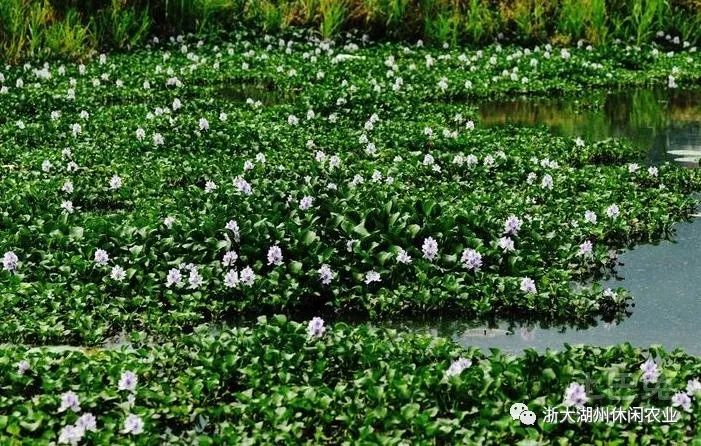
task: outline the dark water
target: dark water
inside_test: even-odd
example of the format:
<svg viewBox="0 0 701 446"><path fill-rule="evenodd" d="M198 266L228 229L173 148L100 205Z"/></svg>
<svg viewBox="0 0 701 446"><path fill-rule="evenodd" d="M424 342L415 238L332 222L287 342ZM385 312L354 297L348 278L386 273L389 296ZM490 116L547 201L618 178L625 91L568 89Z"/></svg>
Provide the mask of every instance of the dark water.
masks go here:
<svg viewBox="0 0 701 446"><path fill-rule="evenodd" d="M616 324L602 322L587 328L543 328L534 323L502 322L489 325L476 325L460 320L400 323L403 328L452 338L462 344L483 348L496 347L506 351L518 352L526 348L541 350L548 348L561 349L565 343L604 346L625 342L642 347L659 344L671 349L680 347L692 354L701 356L701 217L690 223L678 223L673 241L663 241L657 245L643 245L622 254L619 259L624 264L616 270L620 280L611 280L606 284L613 288L621 286L629 290L635 298L631 315ZM682 158L685 165L696 167L701 156L701 91L653 90L637 90L607 94L595 99L601 107L589 108L580 102L557 99L541 100L518 100L486 103L481 105L482 125L490 126L506 124L531 125L545 125L558 134L592 141L613 137L622 137L647 150L651 163Z"/></svg>
<svg viewBox="0 0 701 446"><path fill-rule="evenodd" d="M488 126L508 124L527 125L545 125L557 134L570 137L580 137L587 141L594 141L613 137L627 139L637 146L647 150L650 162L657 163L677 159L690 167L696 167L701 156L701 90L640 89L631 91L621 91L606 93L595 93L586 101L554 98L546 99L521 99L487 102L480 105L481 124Z"/></svg>

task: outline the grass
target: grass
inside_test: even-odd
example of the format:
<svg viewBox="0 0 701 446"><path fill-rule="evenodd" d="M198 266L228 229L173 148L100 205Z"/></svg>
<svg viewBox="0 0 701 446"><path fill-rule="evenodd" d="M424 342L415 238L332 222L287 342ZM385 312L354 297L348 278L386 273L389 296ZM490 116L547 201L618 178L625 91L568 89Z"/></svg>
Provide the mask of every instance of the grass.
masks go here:
<svg viewBox="0 0 701 446"><path fill-rule="evenodd" d="M68 0L3 0L0 4L0 57L10 62L47 54L79 58L100 48L127 48L144 41L152 34L163 35L193 32L200 33L234 29L242 25L277 33L293 26L312 28L323 38L330 39L351 28L379 37L423 39L433 43L484 43L500 38L527 44L540 42L569 43L584 39L594 44L604 44L614 39L633 40L638 44L655 39L658 32L679 37L693 45L701 39L701 4L696 0L504 0L364 0L114 0L103 2L79 2Z"/></svg>

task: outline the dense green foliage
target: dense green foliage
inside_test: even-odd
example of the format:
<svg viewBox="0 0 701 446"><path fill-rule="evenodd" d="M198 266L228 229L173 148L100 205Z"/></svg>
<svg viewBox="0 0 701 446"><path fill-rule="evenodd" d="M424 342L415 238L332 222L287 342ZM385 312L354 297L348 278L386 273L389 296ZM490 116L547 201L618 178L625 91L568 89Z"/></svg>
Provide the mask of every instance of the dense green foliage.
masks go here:
<svg viewBox="0 0 701 446"><path fill-rule="evenodd" d="M90 444L356 444L619 444L624 437L626 444L691 444L700 440L696 427L701 408L694 395L689 411L676 407L680 417L675 423L593 423L575 422L548 423L543 416L548 406L564 412L565 390L572 382L585 385L588 407L669 408L672 396L701 376L701 360L678 352L667 353L660 349L639 350L626 345L605 349L589 347L568 348L560 353L527 351L522 357L507 356L495 351L487 356L473 349L465 350L446 340L338 324L320 337L309 337L303 325L278 317L260 320L255 327L224 331L216 335L196 334L167 344L114 351L101 350L52 352L21 347L0 348L0 428L6 437L2 444L44 445L56 440L62 427L73 424L82 414L91 413L96 417L96 431L84 434ZM511 419L509 409L514 402L524 402L539 418L531 428ZM120 434L128 413L140 415L147 435ZM79 411L59 411L62 395L70 390L79 397ZM657 383L645 383L640 366L648 359L657 361ZM139 378L132 390L119 390L120 376L130 370ZM458 358L468 359L470 365L455 376L446 373ZM21 361L28 361L22 374L17 368Z"/></svg>
<svg viewBox="0 0 701 446"><path fill-rule="evenodd" d="M73 57L83 57L98 48L127 48L144 41L149 34L203 33L231 30L242 25L271 32L287 31L295 27L311 28L325 38L334 38L347 29L361 30L375 37L425 39L435 43L451 42L483 43L501 39L531 44L549 41L567 44L583 39L595 44L608 43L615 39L632 40L638 44L656 39L676 48L686 43L697 44L700 37L701 7L696 0L359 0L14 0L3 0L0 4L0 55L15 61L26 56L35 57L46 52Z"/></svg>
<svg viewBox="0 0 701 446"><path fill-rule="evenodd" d="M383 316L456 312L471 317L528 315L543 320L587 321L596 316L616 317L625 307L629 294L602 290L600 286L573 288L571 283L598 277L615 265L615 249L667 234L673 222L686 217L695 204L687 195L698 188L697 173L671 164L633 170L630 163L645 163L642 153L620 141L589 142L555 137L541 129L481 129L474 108L463 99L509 92L572 91L583 86L665 81L672 72L680 84L697 81L700 59L696 51L669 56L655 55L655 49L617 46L603 50L538 51L495 47L473 52L412 49L391 45L347 46L334 52L328 44L301 40L266 45L263 40L240 39L220 47L185 43L101 59L87 66L29 66L7 69L0 101L0 161L5 171L0 179L0 255L17 256L19 264L0 272L1 340L11 342L96 344L125 330L172 335L206 322L225 323L241 315L285 311ZM267 105L244 97L262 93Z"/></svg>

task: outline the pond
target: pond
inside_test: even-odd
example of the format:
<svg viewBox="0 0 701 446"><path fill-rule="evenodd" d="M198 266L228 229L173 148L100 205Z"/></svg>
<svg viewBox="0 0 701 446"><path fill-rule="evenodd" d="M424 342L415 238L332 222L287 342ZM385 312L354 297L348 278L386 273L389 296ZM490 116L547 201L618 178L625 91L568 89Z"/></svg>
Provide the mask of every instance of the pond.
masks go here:
<svg viewBox="0 0 701 446"><path fill-rule="evenodd" d="M509 124L534 126L543 124L557 134L570 137L581 137L587 141L595 141L612 137L626 138L634 144L647 150L649 162L655 163L677 160L690 167L697 167L701 154L701 90L639 89L630 91L617 91L606 93L596 93L587 101L567 99L533 99L525 98L485 102L479 105L481 126L491 126Z"/></svg>
<svg viewBox="0 0 701 446"><path fill-rule="evenodd" d="M701 325L699 318L701 310L701 218L688 223L677 223L674 241L666 240L654 245L641 245L620 255L622 266L617 269L618 278L609 280L607 286L624 286L635 298L630 316L616 323L601 322L587 328L568 327L544 328L536 324L503 321L489 324L472 324L458 320L420 321L392 324L403 329L450 337L459 343L482 348L496 347L505 351L518 352L526 348L541 350L548 348L561 349L565 343L604 346L625 342L641 347L657 344L670 348L682 347L690 354L701 355ZM482 126L509 125L545 125L557 134L593 141L613 137L622 137L647 150L650 163L675 159L690 167L697 167L701 154L701 91L653 90L611 92L598 99L600 107L588 107L579 101L556 99L522 99L480 104Z"/></svg>

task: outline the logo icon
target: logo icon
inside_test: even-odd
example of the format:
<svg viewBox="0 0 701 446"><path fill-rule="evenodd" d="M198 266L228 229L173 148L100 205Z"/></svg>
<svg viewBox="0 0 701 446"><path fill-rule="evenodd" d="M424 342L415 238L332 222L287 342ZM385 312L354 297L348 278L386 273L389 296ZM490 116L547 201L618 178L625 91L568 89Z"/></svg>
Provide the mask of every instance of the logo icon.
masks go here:
<svg viewBox="0 0 701 446"><path fill-rule="evenodd" d="M513 420L519 420L522 424L530 426L534 424L537 418L535 413L529 410L525 404L521 403L514 403L510 408L510 414Z"/></svg>

